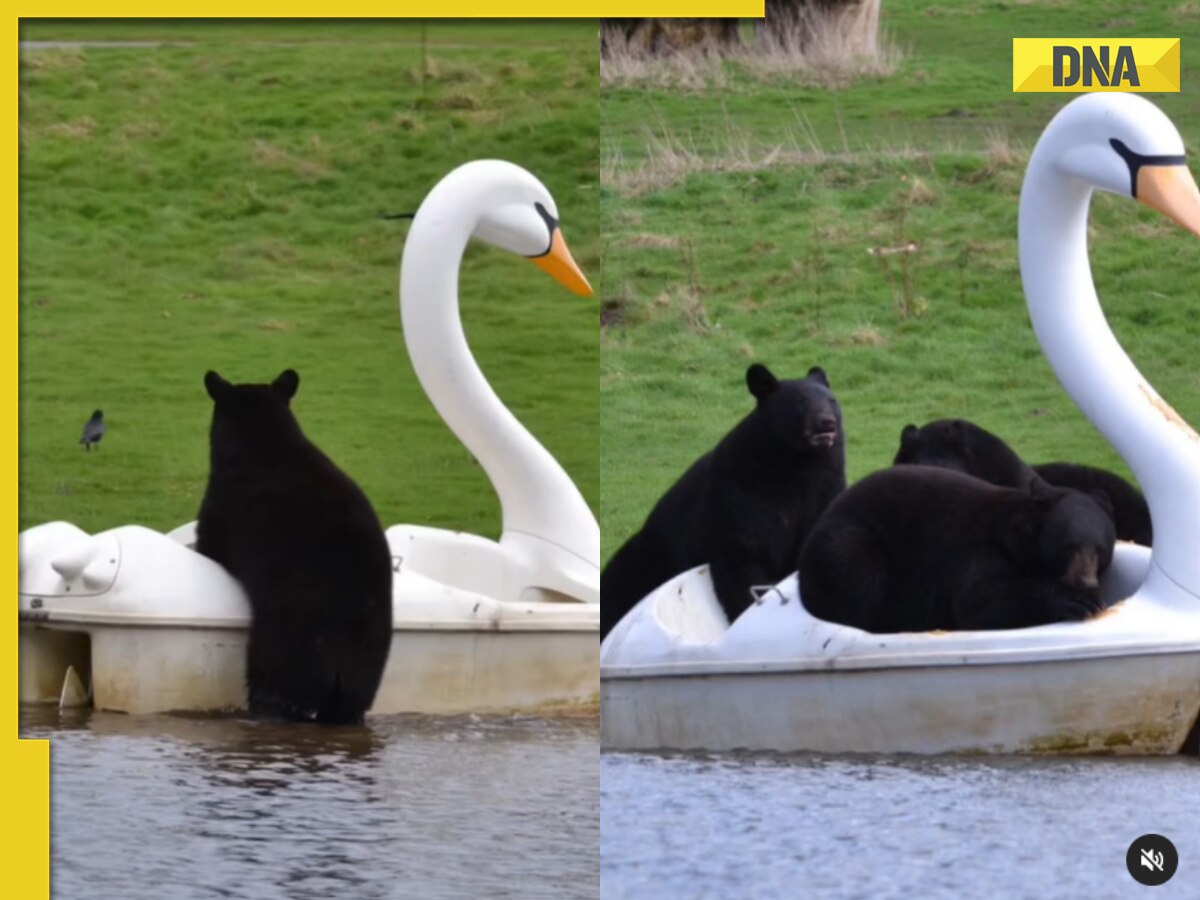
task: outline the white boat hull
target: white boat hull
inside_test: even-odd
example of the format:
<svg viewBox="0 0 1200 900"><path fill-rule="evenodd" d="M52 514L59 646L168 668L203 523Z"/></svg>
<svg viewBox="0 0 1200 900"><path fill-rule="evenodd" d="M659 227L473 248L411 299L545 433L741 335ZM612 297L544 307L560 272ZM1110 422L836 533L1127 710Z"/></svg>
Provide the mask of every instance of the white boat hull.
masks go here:
<svg viewBox="0 0 1200 900"><path fill-rule="evenodd" d="M22 621L19 631L19 696L22 703L58 703L68 667L86 673L94 708L137 714L161 712L238 710L245 707L246 629L189 627L46 625ZM427 713L431 714L594 711L597 700L598 640L596 632L505 632L396 630L380 689L370 712L374 714Z"/></svg>
<svg viewBox="0 0 1200 900"><path fill-rule="evenodd" d="M945 753L1032 753L1177 754L1200 710L1200 653L1175 656L1120 657L1007 665L914 668L614 679L602 681L602 745L609 750L746 750L936 754Z"/></svg>
<svg viewBox="0 0 1200 900"><path fill-rule="evenodd" d="M1146 549L1123 544L1103 587L1113 597L1129 597L1088 622L989 632L937 632L877 635L815 619L802 607L793 575L727 628L704 566L676 577L648 596L609 634L601 648L601 742L607 750L808 751L838 753L1033 753L1166 754L1179 752L1200 714L1200 602L1156 578Z"/></svg>
<svg viewBox="0 0 1200 900"><path fill-rule="evenodd" d="M132 713L233 710L245 707L245 659L251 611L240 586L219 566L188 548L191 531L185 527L172 538L144 528L127 526L92 536L64 523L49 523L21 535L19 599L19 698L24 703L62 703L72 677L83 683L95 708ZM420 713L594 712L598 701L599 612L597 603L502 600L479 592L487 584L480 571L505 579L494 544L480 539L405 526L388 531L394 553L392 646L371 714ZM475 588L438 581L414 569L422 539L432 548L423 554L476 579ZM540 594L511 588L512 595Z"/></svg>

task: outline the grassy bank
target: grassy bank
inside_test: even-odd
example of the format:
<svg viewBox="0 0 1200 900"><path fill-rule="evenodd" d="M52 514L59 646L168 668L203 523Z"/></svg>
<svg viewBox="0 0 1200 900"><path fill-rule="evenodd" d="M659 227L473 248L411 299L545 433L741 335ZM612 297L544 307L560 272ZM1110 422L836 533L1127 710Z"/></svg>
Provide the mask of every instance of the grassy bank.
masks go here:
<svg viewBox="0 0 1200 900"><path fill-rule="evenodd" d="M1031 332L1019 280L1015 238L1017 199L1028 151L1064 97L1011 94L1011 37L1068 34L1182 36L1185 49L1200 36L1200 6L1189 3L1130 16L1119 2L884 4L884 27L901 60L891 77L854 77L837 90L805 85L804 79L768 78L727 63L718 87L607 87L601 96L603 316L601 359L603 530L606 557L624 541L675 477L752 406L742 378L749 362L764 361L780 375L798 377L814 363L826 367L845 411L851 479L891 463L903 424L947 416L967 416L1002 435L1031 462L1066 459L1128 471L1059 387ZM1195 238L1134 203L1103 196L1093 206L1090 243L1096 283L1115 332L1145 374L1186 419L1200 421ZM1200 147L1200 70L1185 53L1183 93L1153 97L1173 117L1190 148Z"/></svg>
<svg viewBox="0 0 1200 900"><path fill-rule="evenodd" d="M497 534L500 510L483 472L431 409L406 360L397 311L397 269L405 225L375 218L379 212L413 210L436 180L456 165L477 157L509 158L536 173L556 196L566 235L583 270L596 273L599 260L595 23L430 24L424 38L419 23L34 23L22 29L23 40L181 41L159 47L30 49L21 51L20 527L63 517L92 531L133 521L167 529L194 517L207 476L207 431L211 407L201 379L209 367L234 381L267 381L289 366L299 370L302 385L293 407L309 435L362 484L385 522L413 522ZM461 280L463 316L472 348L499 395L563 463L594 506L598 497L595 303L571 296L524 261L487 247L467 254ZM93 408L104 409L110 430L99 451L87 454L75 442Z"/></svg>

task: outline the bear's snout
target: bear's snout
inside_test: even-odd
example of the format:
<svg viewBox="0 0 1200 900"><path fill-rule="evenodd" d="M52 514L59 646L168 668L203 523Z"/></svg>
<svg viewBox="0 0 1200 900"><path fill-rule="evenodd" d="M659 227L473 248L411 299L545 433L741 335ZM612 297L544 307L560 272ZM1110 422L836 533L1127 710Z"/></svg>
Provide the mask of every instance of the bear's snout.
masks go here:
<svg viewBox="0 0 1200 900"><path fill-rule="evenodd" d="M837 427L837 420L832 414L826 413L819 416L816 423L816 427L815 431L818 433L836 431Z"/></svg>
<svg viewBox="0 0 1200 900"><path fill-rule="evenodd" d="M808 435L808 442L814 446L833 446L838 436L838 422L836 417L830 413L825 412L817 415L812 421Z"/></svg>
<svg viewBox="0 0 1200 900"><path fill-rule="evenodd" d="M1095 548L1079 548L1073 552L1062 580L1066 584L1070 586L1091 589L1095 589L1099 587L1100 563L1100 557Z"/></svg>

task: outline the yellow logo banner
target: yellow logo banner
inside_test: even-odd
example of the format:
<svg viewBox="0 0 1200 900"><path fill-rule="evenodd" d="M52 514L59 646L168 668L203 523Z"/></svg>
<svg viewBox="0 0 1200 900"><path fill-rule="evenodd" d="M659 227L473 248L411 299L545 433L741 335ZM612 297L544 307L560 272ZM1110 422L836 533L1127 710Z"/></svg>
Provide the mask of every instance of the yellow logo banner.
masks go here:
<svg viewBox="0 0 1200 900"><path fill-rule="evenodd" d="M1013 38L1013 92L1178 92L1180 88L1180 38Z"/></svg>

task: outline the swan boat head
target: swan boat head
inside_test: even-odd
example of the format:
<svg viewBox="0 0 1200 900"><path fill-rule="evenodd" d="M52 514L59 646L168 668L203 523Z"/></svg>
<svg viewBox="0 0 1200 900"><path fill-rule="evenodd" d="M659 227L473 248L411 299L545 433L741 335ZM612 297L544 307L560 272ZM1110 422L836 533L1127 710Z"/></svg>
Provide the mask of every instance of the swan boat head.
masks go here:
<svg viewBox="0 0 1200 900"><path fill-rule="evenodd" d="M445 422L483 467L500 499L504 523L500 544L531 578L525 587L592 601L598 600L600 541L598 523L573 481L548 451L516 419L490 387L468 347L459 312L458 277L463 254L471 239L528 259L570 292L589 297L593 290L572 257L562 233L556 201L538 178L518 165L498 160L478 160L455 168L433 187L415 214L403 251L400 281L400 313L410 359L425 392ZM546 348L545 353L562 352L562 348Z"/></svg>
<svg viewBox="0 0 1200 900"><path fill-rule="evenodd" d="M1118 343L1106 321L1092 279L1087 247L1087 215L1095 189L1140 201L1200 236L1200 192L1186 165L1184 142L1170 119L1152 103L1134 94L1097 93L1084 95L1065 106L1045 129L1030 159L1021 194L1019 240L1022 280L1035 333L1060 382L1082 411L1125 460L1143 488L1153 519L1154 545L1149 573L1142 590L1190 604L1200 599L1200 437L1152 388Z"/></svg>
<svg viewBox="0 0 1200 900"><path fill-rule="evenodd" d="M473 232L473 237L482 242L528 259L559 283L577 295L590 296L593 292L586 278L573 260L559 226L558 212L554 200L541 182L522 168L512 166L512 199L483 210Z"/></svg>

